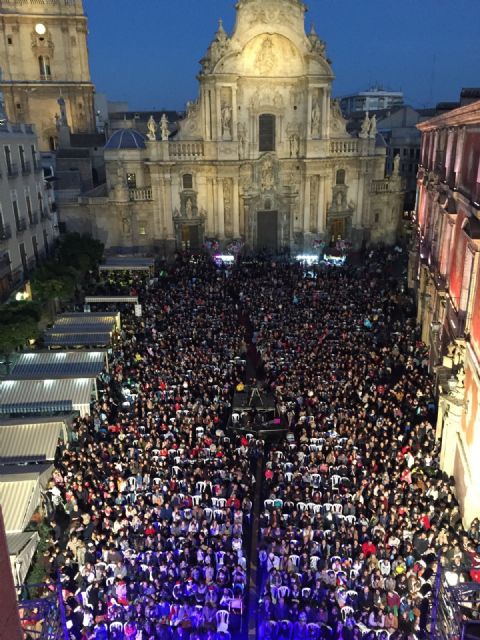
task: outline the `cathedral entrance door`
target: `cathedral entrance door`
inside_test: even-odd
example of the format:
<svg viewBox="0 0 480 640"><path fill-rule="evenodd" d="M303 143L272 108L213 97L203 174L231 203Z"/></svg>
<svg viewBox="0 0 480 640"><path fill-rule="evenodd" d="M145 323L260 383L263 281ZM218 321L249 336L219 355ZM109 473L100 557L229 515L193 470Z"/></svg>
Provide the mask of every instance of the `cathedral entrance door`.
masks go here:
<svg viewBox="0 0 480 640"><path fill-rule="evenodd" d="M274 254L278 254L278 211L267 211L257 211L257 250L261 250L265 249Z"/></svg>
<svg viewBox="0 0 480 640"><path fill-rule="evenodd" d="M329 241L333 241L335 242L339 239L346 240L346 218L338 218L330 220L329 229Z"/></svg>
<svg viewBox="0 0 480 640"><path fill-rule="evenodd" d="M183 224L181 227L181 238L182 248L196 250L201 248L201 232L200 225L196 224Z"/></svg>

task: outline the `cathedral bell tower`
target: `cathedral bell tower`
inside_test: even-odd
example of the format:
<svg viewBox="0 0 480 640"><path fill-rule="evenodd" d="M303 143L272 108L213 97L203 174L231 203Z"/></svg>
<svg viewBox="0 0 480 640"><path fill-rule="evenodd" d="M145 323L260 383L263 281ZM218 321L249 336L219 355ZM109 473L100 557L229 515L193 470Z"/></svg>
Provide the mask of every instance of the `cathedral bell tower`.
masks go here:
<svg viewBox="0 0 480 640"><path fill-rule="evenodd" d="M95 132L95 122L93 101L94 89L90 76L87 45L87 20L81 0L0 0L0 89L4 95L6 113L11 122L35 123L41 150L52 150L56 147L57 123L60 117L66 118L72 132ZM65 107L63 117L59 112L58 99L63 99Z"/></svg>

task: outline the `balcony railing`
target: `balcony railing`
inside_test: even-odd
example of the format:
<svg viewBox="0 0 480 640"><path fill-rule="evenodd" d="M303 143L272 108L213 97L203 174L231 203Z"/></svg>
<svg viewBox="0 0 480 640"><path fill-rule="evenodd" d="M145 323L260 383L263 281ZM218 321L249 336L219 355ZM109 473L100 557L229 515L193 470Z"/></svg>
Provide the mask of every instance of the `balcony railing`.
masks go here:
<svg viewBox="0 0 480 640"><path fill-rule="evenodd" d="M17 233L20 233L26 230L27 228L27 223L25 218L18 218L16 221L16 225Z"/></svg>
<svg viewBox="0 0 480 640"><path fill-rule="evenodd" d="M8 177L17 177L19 173L17 164L15 163L11 163L7 165L7 173Z"/></svg>
<svg viewBox="0 0 480 640"><path fill-rule="evenodd" d="M0 226L0 241L6 241L10 239L12 235L11 231L11 227L9 224L5 224Z"/></svg>
<svg viewBox="0 0 480 640"><path fill-rule="evenodd" d="M24 161L22 164L22 173L23 175L27 175L31 173L31 165L30 161Z"/></svg>
<svg viewBox="0 0 480 640"><path fill-rule="evenodd" d="M152 188L150 185L149 187L139 188L135 188L129 189L129 197L130 201L151 201L153 198L152 192Z"/></svg>
<svg viewBox="0 0 480 640"><path fill-rule="evenodd" d="M189 159L193 160L205 157L204 156L204 149L203 142L170 142L168 146L169 152L169 157L173 159Z"/></svg>
<svg viewBox="0 0 480 640"><path fill-rule="evenodd" d="M359 140L330 140L330 154L335 155L342 155L357 154L359 151Z"/></svg>

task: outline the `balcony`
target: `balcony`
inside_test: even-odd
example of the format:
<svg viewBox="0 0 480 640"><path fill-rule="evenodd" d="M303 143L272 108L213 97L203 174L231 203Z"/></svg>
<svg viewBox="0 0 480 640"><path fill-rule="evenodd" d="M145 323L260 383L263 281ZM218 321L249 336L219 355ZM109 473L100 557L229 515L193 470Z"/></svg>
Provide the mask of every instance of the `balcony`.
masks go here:
<svg viewBox="0 0 480 640"><path fill-rule="evenodd" d="M27 223L25 218L17 218L16 223L17 234L20 233L24 232L27 228Z"/></svg>
<svg viewBox="0 0 480 640"><path fill-rule="evenodd" d="M39 221L39 217L38 212L32 212L29 216L29 222L31 227L37 225Z"/></svg>
<svg viewBox="0 0 480 640"><path fill-rule="evenodd" d="M329 150L331 155L355 155L359 153L360 145L359 140L351 139L345 140L331 140L330 143Z"/></svg>
<svg viewBox="0 0 480 640"><path fill-rule="evenodd" d="M19 175L18 166L14 163L10 163L8 164L7 165L7 174L9 178L13 178L18 176Z"/></svg>
<svg viewBox="0 0 480 640"><path fill-rule="evenodd" d="M204 149L203 142L170 142L168 145L170 159L183 160L194 160L204 158Z"/></svg>
<svg viewBox="0 0 480 640"><path fill-rule="evenodd" d="M133 188L129 189L129 199L134 202L141 201L153 201L152 191L152 187L151 187L137 188Z"/></svg>
<svg viewBox="0 0 480 640"><path fill-rule="evenodd" d="M5 224L0 226L0 242L6 241L10 239L12 236L11 228L9 224Z"/></svg>
<svg viewBox="0 0 480 640"><path fill-rule="evenodd" d="M31 172L31 163L28 161L24 161L22 164L22 175L29 175Z"/></svg>

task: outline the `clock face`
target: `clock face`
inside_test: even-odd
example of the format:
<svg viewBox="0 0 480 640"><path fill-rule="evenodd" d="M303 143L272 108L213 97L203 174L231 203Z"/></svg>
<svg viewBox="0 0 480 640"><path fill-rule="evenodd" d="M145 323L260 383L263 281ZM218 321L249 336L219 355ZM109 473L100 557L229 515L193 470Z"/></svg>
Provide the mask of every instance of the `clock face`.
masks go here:
<svg viewBox="0 0 480 640"><path fill-rule="evenodd" d="M45 25L41 23L37 23L35 26L35 32L39 35L44 35L46 31L46 29Z"/></svg>

